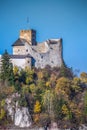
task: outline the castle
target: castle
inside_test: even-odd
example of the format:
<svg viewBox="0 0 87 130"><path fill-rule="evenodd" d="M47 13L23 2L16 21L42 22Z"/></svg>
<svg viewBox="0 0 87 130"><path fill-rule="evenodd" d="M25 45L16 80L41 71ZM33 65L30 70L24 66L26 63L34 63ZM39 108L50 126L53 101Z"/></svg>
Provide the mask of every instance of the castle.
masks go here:
<svg viewBox="0 0 87 130"><path fill-rule="evenodd" d="M12 44L13 50L13 54L11 55L10 56L11 61L13 65L13 66L17 66L22 68L26 68L24 67L29 66L30 68L33 66L35 66L37 68L43 68L47 66L48 65L52 67L61 67L62 63L63 63L62 48L62 40L60 39L50 39L46 41L41 43L37 43L36 40L36 31L31 29L32 30L22 30L20 31L20 35L18 39Z"/></svg>

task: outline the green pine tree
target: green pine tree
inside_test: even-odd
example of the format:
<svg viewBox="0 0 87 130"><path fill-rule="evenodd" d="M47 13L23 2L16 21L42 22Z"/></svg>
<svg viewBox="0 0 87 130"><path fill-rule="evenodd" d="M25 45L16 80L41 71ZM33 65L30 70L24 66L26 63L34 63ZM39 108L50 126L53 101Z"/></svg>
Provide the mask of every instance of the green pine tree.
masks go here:
<svg viewBox="0 0 87 130"><path fill-rule="evenodd" d="M10 63L10 58L8 53L6 49L3 55L2 54L1 64L1 68L0 77L2 81L2 82L7 81L12 85L14 81L13 67L11 61Z"/></svg>

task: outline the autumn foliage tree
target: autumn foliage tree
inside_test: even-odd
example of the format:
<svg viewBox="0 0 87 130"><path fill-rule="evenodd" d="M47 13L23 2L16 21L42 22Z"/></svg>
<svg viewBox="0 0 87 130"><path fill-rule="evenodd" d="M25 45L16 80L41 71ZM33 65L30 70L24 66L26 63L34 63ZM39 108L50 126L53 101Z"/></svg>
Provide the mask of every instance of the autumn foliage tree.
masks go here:
<svg viewBox="0 0 87 130"><path fill-rule="evenodd" d="M34 109L34 113L40 113L41 111L41 105L39 101L38 100L35 102Z"/></svg>
<svg viewBox="0 0 87 130"><path fill-rule="evenodd" d="M19 68L16 66L13 67L11 63L10 64L10 59L8 54L6 50L2 57L2 65L0 78L1 78L3 82L7 81L10 83L14 82L13 86L6 85L10 87L5 87L1 86L0 89L0 104L3 99L5 99L9 95L11 96L14 92L18 92L21 96L20 102L19 102L21 107L25 106L26 108L28 105L31 114L34 121L40 123L43 119L43 121L50 120L54 120L54 119L59 122L66 122L66 126L69 123L79 124L83 123L87 121L87 94L86 90L87 82L87 73L83 72L84 73L81 73L80 77L74 76L72 69L68 68L67 66L63 64L60 68L56 67L52 68L49 66L45 66L47 67L43 69L37 68L30 69L29 67L24 68L26 69ZM5 115L4 108L5 107L0 106L0 120L3 120ZM81 121L85 120L84 121L84 122ZM64 125L60 126L63 127L63 126Z"/></svg>

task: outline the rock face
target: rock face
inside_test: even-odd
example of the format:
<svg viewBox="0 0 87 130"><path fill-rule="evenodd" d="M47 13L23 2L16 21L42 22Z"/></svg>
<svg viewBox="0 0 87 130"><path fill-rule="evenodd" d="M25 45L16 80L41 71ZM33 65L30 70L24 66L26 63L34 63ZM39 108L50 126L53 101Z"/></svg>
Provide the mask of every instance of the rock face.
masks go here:
<svg viewBox="0 0 87 130"><path fill-rule="evenodd" d="M20 107L18 103L18 99L16 102L15 99L17 99L21 96L17 93L14 94L10 97L6 99L6 105L7 103L6 108L8 112L8 114L11 118L14 123L14 125L18 126L19 127L27 127L31 126L32 122L31 117L30 115L27 107Z"/></svg>
<svg viewBox="0 0 87 130"><path fill-rule="evenodd" d="M31 125L30 116L27 108L25 107L20 108L22 109L18 108L16 110L14 123L16 126L25 127L29 127Z"/></svg>

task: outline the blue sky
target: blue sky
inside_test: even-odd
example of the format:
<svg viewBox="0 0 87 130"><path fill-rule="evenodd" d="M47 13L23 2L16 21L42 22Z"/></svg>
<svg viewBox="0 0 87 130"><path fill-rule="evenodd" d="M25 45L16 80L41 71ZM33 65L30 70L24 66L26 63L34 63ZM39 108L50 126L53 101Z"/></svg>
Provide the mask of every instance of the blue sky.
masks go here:
<svg viewBox="0 0 87 130"><path fill-rule="evenodd" d="M12 54L12 48L11 46L14 42L19 36L19 31L22 29L35 29L37 32L37 41L40 42L44 41L51 38L62 38L63 40L63 55L65 62L69 67L73 67L73 69L78 69L82 72L83 71L87 72L87 57L86 59L87 53L87 0L0 0L0 54L2 54L6 48L10 54L11 52ZM29 24L27 24L27 17L29 17Z"/></svg>

